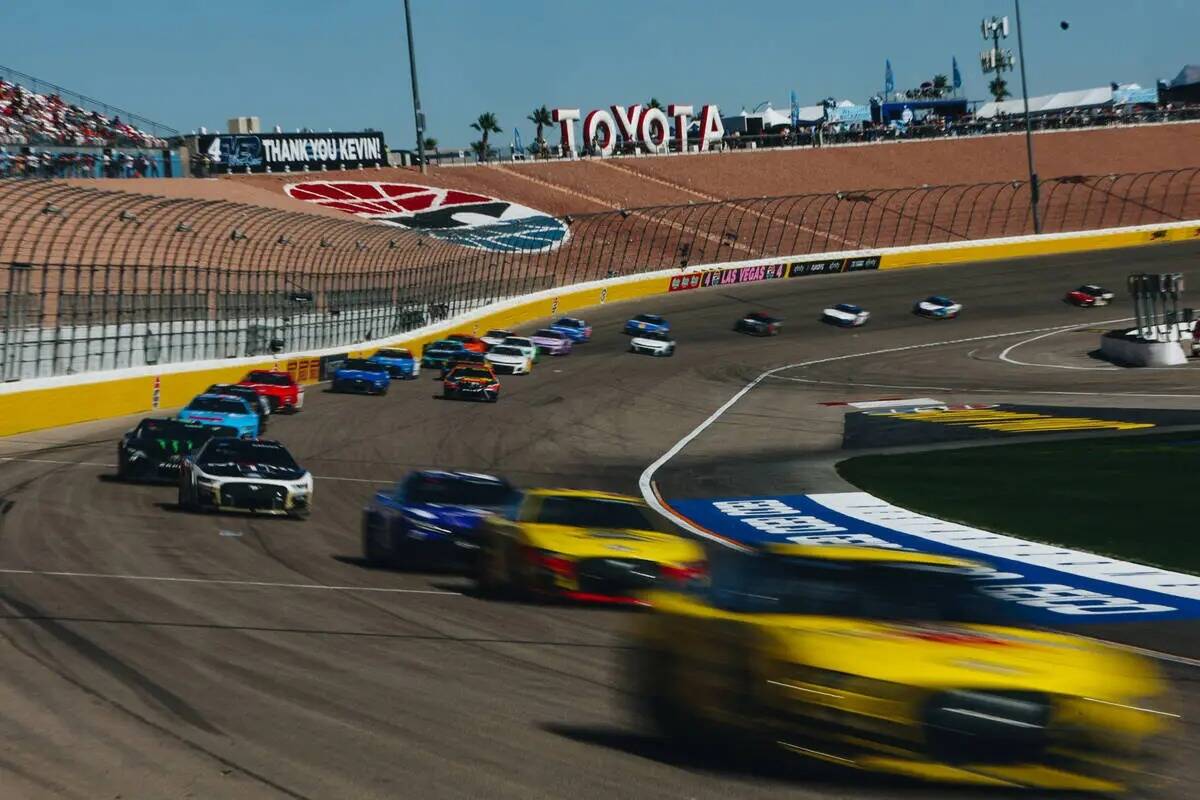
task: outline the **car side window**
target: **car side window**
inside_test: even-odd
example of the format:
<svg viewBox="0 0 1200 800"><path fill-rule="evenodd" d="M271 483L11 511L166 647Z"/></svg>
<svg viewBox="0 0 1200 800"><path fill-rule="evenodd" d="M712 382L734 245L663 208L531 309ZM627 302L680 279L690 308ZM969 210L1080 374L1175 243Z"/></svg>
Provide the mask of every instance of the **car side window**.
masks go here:
<svg viewBox="0 0 1200 800"><path fill-rule="evenodd" d="M521 502L516 510L515 517L515 521L536 521L541 505L541 498L529 496L526 496Z"/></svg>

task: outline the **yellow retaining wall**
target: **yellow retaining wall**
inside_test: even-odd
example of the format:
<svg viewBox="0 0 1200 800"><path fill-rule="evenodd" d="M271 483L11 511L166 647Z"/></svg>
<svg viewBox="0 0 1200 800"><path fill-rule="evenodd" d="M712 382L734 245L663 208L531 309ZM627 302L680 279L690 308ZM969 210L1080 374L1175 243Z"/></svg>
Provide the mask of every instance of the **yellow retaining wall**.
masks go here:
<svg viewBox="0 0 1200 800"><path fill-rule="evenodd" d="M264 359L253 364L179 372L165 371L159 376L158 403L154 402L156 377L150 375L0 394L0 436L82 422L180 407L213 382L235 382L251 369L274 368L287 369L303 383L315 383L319 378L319 361L314 357L301 357L285 360ZM1030 237L1007 242L969 243L952 246L882 252L881 270L1081 252L1200 239L1200 226L1181 226L1034 239ZM388 345L409 347L418 354L423 344L453 332L469 330L477 335L491 328L512 328L532 320L611 302L617 302L667 292L671 278L660 273L652 277L582 289L565 288L555 296L516 302L500 310L480 313L419 336L399 337ZM800 258L774 260L778 263L819 259L820 253ZM355 356L371 355L378 346L349 352Z"/></svg>

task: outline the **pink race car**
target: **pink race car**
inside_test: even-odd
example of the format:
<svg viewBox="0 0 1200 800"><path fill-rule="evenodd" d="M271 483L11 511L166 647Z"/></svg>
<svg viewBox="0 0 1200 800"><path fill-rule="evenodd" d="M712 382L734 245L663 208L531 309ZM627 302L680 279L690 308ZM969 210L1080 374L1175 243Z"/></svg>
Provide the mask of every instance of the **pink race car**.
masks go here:
<svg viewBox="0 0 1200 800"><path fill-rule="evenodd" d="M566 334L556 330L548 328L538 330L528 338L537 346L540 353L551 355L569 355L572 351L572 340Z"/></svg>

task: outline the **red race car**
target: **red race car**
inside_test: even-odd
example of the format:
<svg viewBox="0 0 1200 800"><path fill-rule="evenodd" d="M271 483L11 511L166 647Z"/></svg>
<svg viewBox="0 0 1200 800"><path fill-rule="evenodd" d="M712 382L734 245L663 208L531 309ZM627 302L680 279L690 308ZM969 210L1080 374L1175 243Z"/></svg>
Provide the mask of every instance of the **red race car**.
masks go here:
<svg viewBox="0 0 1200 800"><path fill-rule="evenodd" d="M265 397L270 405L273 413L280 411L296 412L302 408L304 399L304 389L286 372L270 370L256 370L251 372L237 385L251 388L259 394Z"/></svg>
<svg viewBox="0 0 1200 800"><path fill-rule="evenodd" d="M1106 305L1113 301L1114 293L1096 285L1084 285L1067 293L1064 299L1067 302L1080 307L1090 307Z"/></svg>
<svg viewBox="0 0 1200 800"><path fill-rule="evenodd" d="M457 333L446 337L450 340L458 341L462 343L464 349L471 352L484 353L488 350L487 343L480 338L472 335Z"/></svg>
<svg viewBox="0 0 1200 800"><path fill-rule="evenodd" d="M465 364L453 367L443 381L443 398L474 399L495 402L499 400L501 385L490 366L484 365Z"/></svg>

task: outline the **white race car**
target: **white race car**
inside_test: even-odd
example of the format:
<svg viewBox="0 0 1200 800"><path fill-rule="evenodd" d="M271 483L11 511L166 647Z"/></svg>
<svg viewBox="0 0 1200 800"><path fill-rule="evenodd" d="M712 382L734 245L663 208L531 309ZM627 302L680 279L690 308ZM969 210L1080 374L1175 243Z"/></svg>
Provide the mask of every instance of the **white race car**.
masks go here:
<svg viewBox="0 0 1200 800"><path fill-rule="evenodd" d="M841 303L824 309L822 313L822 320L828 323L846 327L856 327L864 324L870 319L870 312L856 305L845 303Z"/></svg>
<svg viewBox="0 0 1200 800"><path fill-rule="evenodd" d="M657 356L672 356L675 351L676 343L667 332L648 331L632 338L630 342L630 351L636 353L644 353Z"/></svg>
<svg viewBox="0 0 1200 800"><path fill-rule="evenodd" d="M491 348L484 358L497 374L528 374L532 371L533 365L532 357L519 347L501 344Z"/></svg>
<svg viewBox="0 0 1200 800"><path fill-rule="evenodd" d="M956 302L945 296L931 296L914 304L913 313L921 316L938 319L951 319L957 317L963 308L962 304Z"/></svg>
<svg viewBox="0 0 1200 800"><path fill-rule="evenodd" d="M505 339L514 335L513 332L503 329L490 329L480 338L489 348L494 347L503 343Z"/></svg>
<svg viewBox="0 0 1200 800"><path fill-rule="evenodd" d="M195 451L186 455L181 464L178 495L179 508L186 510L242 510L305 518L310 514L313 491L313 475L297 464L283 445L273 441L226 438L212 438Z"/></svg>
<svg viewBox="0 0 1200 800"><path fill-rule="evenodd" d="M507 336L500 344L504 346L517 348L535 363L539 360L539 348L530 338L518 336Z"/></svg>

